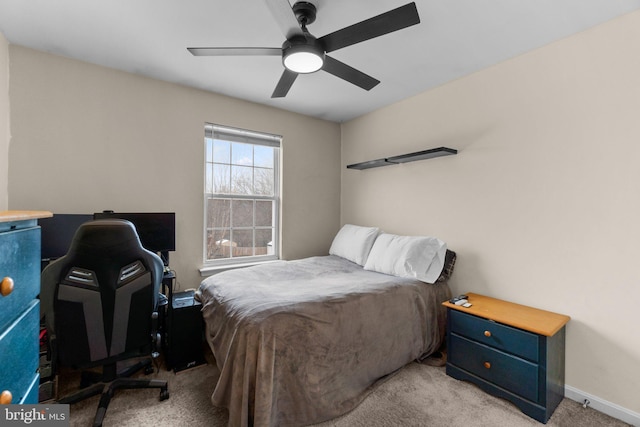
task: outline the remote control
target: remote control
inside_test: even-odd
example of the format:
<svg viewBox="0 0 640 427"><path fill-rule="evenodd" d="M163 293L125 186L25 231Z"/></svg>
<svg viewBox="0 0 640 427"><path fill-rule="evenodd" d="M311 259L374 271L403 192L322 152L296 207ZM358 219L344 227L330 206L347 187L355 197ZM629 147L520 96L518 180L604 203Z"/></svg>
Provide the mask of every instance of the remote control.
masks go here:
<svg viewBox="0 0 640 427"><path fill-rule="evenodd" d="M465 304L468 304L468 300L464 299L462 299L457 301L453 304L461 306Z"/></svg>
<svg viewBox="0 0 640 427"><path fill-rule="evenodd" d="M449 300L450 303L455 304L459 301L464 300L466 301L468 299L467 295L460 295L458 296L453 298Z"/></svg>

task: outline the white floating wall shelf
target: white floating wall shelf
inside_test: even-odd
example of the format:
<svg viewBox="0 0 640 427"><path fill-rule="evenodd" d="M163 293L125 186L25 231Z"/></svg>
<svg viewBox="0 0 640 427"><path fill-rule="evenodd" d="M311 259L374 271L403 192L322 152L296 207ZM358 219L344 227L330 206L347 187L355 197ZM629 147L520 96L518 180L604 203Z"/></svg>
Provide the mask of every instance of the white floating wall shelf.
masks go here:
<svg viewBox="0 0 640 427"><path fill-rule="evenodd" d="M360 170L384 166L409 162L428 159L432 158L457 154L457 150L446 147L437 148L396 156L380 159L347 165L347 168L352 169Z"/></svg>

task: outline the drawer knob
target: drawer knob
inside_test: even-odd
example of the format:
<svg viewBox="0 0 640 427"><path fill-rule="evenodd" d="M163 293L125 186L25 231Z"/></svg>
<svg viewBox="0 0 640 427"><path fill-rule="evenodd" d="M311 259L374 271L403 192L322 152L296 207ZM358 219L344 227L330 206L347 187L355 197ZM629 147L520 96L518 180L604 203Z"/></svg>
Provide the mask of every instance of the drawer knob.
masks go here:
<svg viewBox="0 0 640 427"><path fill-rule="evenodd" d="M12 278L10 277L4 277L1 282L0 287L0 294L3 296L8 296L13 290L14 286L14 282Z"/></svg>
<svg viewBox="0 0 640 427"><path fill-rule="evenodd" d="M486 360L483 364L486 369L490 369L491 367L491 363L487 361Z"/></svg>
<svg viewBox="0 0 640 427"><path fill-rule="evenodd" d="M484 332L484 336L487 337L491 337L492 335L490 331L486 330Z"/></svg>
<svg viewBox="0 0 640 427"><path fill-rule="evenodd" d="M0 404L11 404L12 398L12 393L7 390L5 390L0 393Z"/></svg>

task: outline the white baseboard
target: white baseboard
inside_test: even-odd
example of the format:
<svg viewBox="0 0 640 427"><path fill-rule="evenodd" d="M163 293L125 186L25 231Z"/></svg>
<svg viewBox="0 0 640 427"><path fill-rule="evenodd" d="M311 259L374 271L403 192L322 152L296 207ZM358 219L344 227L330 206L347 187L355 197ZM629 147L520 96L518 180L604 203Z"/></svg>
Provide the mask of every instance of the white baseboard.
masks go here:
<svg viewBox="0 0 640 427"><path fill-rule="evenodd" d="M636 427L640 427L640 414L629 410L620 406L567 385L565 385L565 397L580 403L583 404L586 398L589 402L588 406L598 411L632 425Z"/></svg>

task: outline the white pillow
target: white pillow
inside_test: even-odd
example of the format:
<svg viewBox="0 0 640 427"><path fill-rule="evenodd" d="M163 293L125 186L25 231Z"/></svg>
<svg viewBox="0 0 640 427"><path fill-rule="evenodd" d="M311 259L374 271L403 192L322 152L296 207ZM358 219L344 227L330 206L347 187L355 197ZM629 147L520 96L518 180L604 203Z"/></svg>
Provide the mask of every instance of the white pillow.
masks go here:
<svg viewBox="0 0 640 427"><path fill-rule="evenodd" d="M378 227L365 227L348 224L345 224L336 235L328 252L332 255L336 255L351 261L360 265L364 265L371 249L380 231Z"/></svg>
<svg viewBox="0 0 640 427"><path fill-rule="evenodd" d="M401 277L412 278L429 283L435 283L443 269L447 247L445 243L435 237L401 236L389 234L381 234L377 238L371 250L364 269Z"/></svg>

